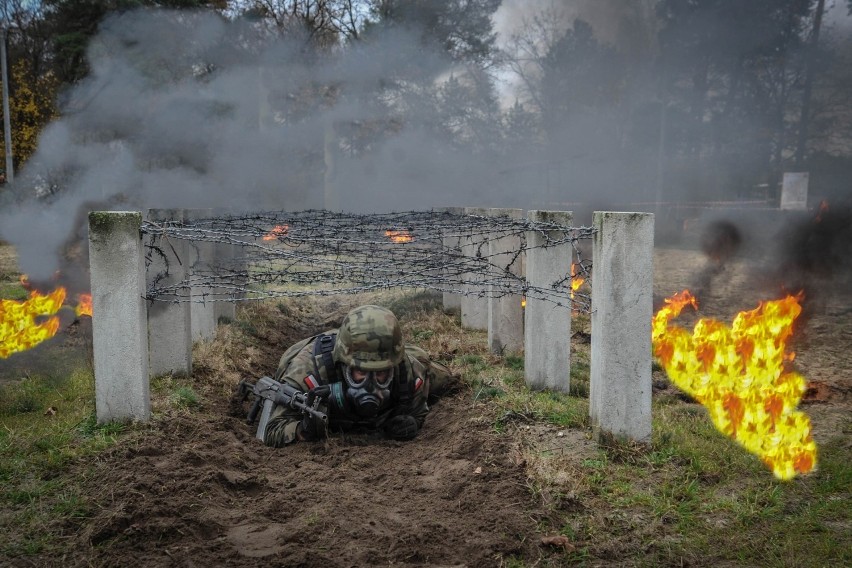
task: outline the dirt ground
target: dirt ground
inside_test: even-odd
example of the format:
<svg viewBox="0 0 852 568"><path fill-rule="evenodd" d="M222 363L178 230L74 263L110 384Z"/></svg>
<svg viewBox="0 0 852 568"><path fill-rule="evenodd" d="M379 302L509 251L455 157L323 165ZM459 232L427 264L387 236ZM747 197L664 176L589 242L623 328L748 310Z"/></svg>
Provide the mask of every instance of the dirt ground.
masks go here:
<svg viewBox="0 0 852 568"><path fill-rule="evenodd" d="M543 544L540 530L548 510L531 491L518 449L522 434L496 434L489 408L473 403L470 391L455 392L435 405L419 438L405 444L366 436L335 437L323 443L300 444L284 449L269 449L254 439L248 426L231 412L227 397L197 381L204 401L201 410L164 416L128 445L117 446L90 464L79 464L77 471L96 508L91 518L57 527L67 536L66 555L14 560L18 566L326 566L496 566L512 556L531 566L560 558L560 549ZM812 416L817 441L832 435L849 414L852 388L852 360L847 353L852 340L852 290L826 287L818 303L812 306L796 341L798 370L809 380L809 391L801 407ZM701 314L729 321L736 311L754 308L764 292L756 283L766 271L763 256L732 257L720 268L695 248L658 248L655 255L655 300L702 281ZM245 355L240 372L269 373L286 344L316 330L299 324L295 323L269 339L268 345ZM589 443L583 434L568 436L577 447Z"/></svg>

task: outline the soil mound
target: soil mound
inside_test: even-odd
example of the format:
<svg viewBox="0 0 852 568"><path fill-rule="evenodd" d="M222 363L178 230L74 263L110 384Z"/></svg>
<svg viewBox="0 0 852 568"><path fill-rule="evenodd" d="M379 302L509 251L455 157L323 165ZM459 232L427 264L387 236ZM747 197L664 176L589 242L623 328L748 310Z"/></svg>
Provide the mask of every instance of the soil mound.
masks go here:
<svg viewBox="0 0 852 568"><path fill-rule="evenodd" d="M228 414L226 400L209 412L179 416L161 421L133 447L117 448L96 464L88 485L101 510L79 527L65 527L77 544L73 555L56 562L65 565L126 566L130 558L135 566L255 566L260 565L345 567L378 565L491 566L507 555L533 560L541 556L535 531L540 512L533 509L522 464L516 463L508 439L494 434L487 421L476 417L462 393L439 402L433 409L421 434L412 442L401 443L366 435L333 436L325 442L296 444L284 449L267 448L254 438L244 421Z"/></svg>

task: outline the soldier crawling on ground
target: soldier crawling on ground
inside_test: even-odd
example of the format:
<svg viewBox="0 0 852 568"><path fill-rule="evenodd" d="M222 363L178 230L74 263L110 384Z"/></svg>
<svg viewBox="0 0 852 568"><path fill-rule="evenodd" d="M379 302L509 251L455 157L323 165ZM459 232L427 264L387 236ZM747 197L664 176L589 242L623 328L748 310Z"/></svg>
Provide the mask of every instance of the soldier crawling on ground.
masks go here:
<svg viewBox="0 0 852 568"><path fill-rule="evenodd" d="M447 389L453 378L448 368L431 360L424 350L414 346L404 345L400 326L395 315L388 309L373 305L364 305L351 310L345 317L340 328L301 341L290 347L283 355L274 378L283 388L309 396L312 391L323 393L321 402L314 406L320 413L309 413L290 404L276 403L258 435L266 445L280 447L298 440L316 440L326 435L328 431L350 431L380 430L393 440L411 440L418 434L429 411L429 400ZM318 415L327 418L327 422L317 419Z"/></svg>

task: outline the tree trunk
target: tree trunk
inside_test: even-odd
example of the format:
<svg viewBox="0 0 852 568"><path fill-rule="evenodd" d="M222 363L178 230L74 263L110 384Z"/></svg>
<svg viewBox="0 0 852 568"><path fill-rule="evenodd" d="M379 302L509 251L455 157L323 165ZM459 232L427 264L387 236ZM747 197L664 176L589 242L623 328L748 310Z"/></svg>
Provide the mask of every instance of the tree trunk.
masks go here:
<svg viewBox="0 0 852 568"><path fill-rule="evenodd" d="M813 27L811 43L809 50L805 81L802 99L802 105L799 124L797 144L795 156L795 164L800 169L804 160L809 130L811 99L817 61L816 60L818 44L824 9L825 4L825 0L818 0Z"/></svg>

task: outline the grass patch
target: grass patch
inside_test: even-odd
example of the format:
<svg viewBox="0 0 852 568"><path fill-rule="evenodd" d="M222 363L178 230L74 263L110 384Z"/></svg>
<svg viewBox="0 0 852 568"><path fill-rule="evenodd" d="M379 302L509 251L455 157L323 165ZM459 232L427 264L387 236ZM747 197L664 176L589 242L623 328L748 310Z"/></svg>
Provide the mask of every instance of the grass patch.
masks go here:
<svg viewBox="0 0 852 568"><path fill-rule="evenodd" d="M25 300L30 296L27 290L21 286L19 282L0 282L0 299L20 301Z"/></svg>
<svg viewBox="0 0 852 568"><path fill-rule="evenodd" d="M185 411L198 410L202 405L202 397L192 385L192 378L167 374L155 378L151 384L153 404L156 411L165 412L170 410Z"/></svg>
<svg viewBox="0 0 852 568"><path fill-rule="evenodd" d="M569 536L578 548L564 559L578 562L577 550L581 550L585 561L637 561L627 550L642 550L640 565L668 565L685 563L699 565L798 566L835 566L852 564L848 538L852 524L848 503L852 493L852 468L848 459L848 441L839 437L820 447L820 459L817 471L787 482L776 480L761 461L715 430L702 407L682 402L678 404L654 404L653 439L648 446L613 445L599 449L595 455L582 457L550 452L526 455L533 484L550 493L543 496L546 503L555 503L551 531ZM561 494L568 493L583 508L565 513L557 507ZM621 549L613 550L613 543L620 543Z"/></svg>
<svg viewBox="0 0 852 568"><path fill-rule="evenodd" d="M135 425L118 422L99 424L96 417L94 399L94 378L91 370L79 368L66 375L31 375L16 383L0 388L0 529L0 558L36 555L62 546L62 533L67 530L68 523L81 522L91 515L95 506L82 491L89 472L84 463L140 429ZM203 399L190 384L191 379L166 375L152 381L153 400L156 413L193 411L203 405Z"/></svg>
<svg viewBox="0 0 852 568"><path fill-rule="evenodd" d="M51 376L31 376L16 384L4 387L0 392L0 507L4 530L0 532L0 551L8 556L32 555L56 545L58 535L52 531L64 520L86 518L90 513L90 505L80 489L80 478L66 475L69 466L112 446L128 427L118 424L97 425L94 406L94 380L90 371L78 370L65 377Z"/></svg>

